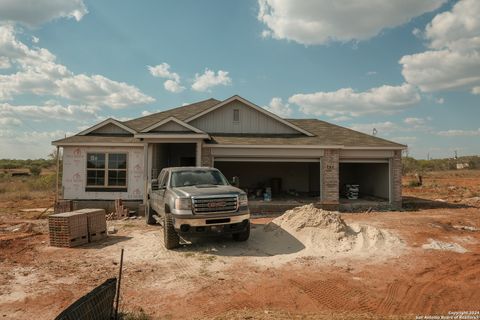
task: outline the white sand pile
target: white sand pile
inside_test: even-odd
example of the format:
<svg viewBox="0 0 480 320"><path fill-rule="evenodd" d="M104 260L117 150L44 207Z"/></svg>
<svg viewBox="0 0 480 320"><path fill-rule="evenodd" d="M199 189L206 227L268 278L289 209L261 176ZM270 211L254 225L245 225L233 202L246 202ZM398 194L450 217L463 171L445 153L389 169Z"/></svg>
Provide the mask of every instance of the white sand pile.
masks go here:
<svg viewBox="0 0 480 320"><path fill-rule="evenodd" d="M309 204L288 211L265 226L264 250L273 254L281 253L281 248L285 248L285 253L289 253L287 248L292 249L290 253L296 253L296 256L317 256L327 258L347 257L352 258L381 257L397 255L403 247L403 242L397 237L387 231L370 226L353 224L347 225L337 212L327 211L315 208L313 204Z"/></svg>
<svg viewBox="0 0 480 320"><path fill-rule="evenodd" d="M463 247L458 244L454 243L450 243L438 241L433 239L429 239L429 243L422 245L422 248L425 249L440 250L457 252L458 253L464 253L468 251Z"/></svg>

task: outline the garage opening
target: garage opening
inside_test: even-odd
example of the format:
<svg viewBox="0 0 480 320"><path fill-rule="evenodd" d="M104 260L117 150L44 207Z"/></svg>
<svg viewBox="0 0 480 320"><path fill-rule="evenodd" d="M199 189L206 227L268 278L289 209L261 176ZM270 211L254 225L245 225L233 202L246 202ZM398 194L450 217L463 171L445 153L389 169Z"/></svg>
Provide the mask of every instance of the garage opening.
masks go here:
<svg viewBox="0 0 480 320"><path fill-rule="evenodd" d="M241 161L219 160L215 159L215 167L221 171L229 181L234 183L242 189L247 192L250 200L263 200L266 192L271 191L271 196L273 201L293 199L302 199L306 200L311 199L318 200L320 193L320 164L318 160L314 162L306 160L302 162L298 161L294 162L281 162Z"/></svg>
<svg viewBox="0 0 480 320"><path fill-rule="evenodd" d="M340 196L341 200L348 200L353 201L357 200L378 201L389 201L390 194L389 163L387 162L370 163L358 162L342 162L341 160L339 168L339 178Z"/></svg>

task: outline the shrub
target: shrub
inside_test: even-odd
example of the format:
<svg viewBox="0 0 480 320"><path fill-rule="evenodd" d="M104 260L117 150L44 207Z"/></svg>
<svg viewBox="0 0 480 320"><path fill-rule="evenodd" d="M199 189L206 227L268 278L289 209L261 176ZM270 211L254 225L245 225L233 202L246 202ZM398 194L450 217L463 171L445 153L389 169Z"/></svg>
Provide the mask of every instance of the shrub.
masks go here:
<svg viewBox="0 0 480 320"><path fill-rule="evenodd" d="M32 165L30 168L30 173L34 176L39 176L41 172L41 167L37 165Z"/></svg>
<svg viewBox="0 0 480 320"><path fill-rule="evenodd" d="M54 190L55 188L56 180L56 176L53 174L49 175L47 175L36 177L28 182L28 185L31 190L36 191L43 191Z"/></svg>
<svg viewBox="0 0 480 320"><path fill-rule="evenodd" d="M421 183L419 181L413 180L411 181L409 181L408 186L411 187L417 187L421 186Z"/></svg>

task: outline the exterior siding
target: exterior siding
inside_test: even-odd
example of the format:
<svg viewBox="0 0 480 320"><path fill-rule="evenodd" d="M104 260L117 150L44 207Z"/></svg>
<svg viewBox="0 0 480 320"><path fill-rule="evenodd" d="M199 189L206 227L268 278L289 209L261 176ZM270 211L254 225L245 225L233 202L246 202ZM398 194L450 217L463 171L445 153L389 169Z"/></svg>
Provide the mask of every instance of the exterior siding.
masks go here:
<svg viewBox="0 0 480 320"><path fill-rule="evenodd" d="M299 134L299 132L244 104L238 101L234 101L222 107L194 120L188 123L199 129L209 133L257 134ZM233 122L233 109L239 109L240 122Z"/></svg>
<svg viewBox="0 0 480 320"><path fill-rule="evenodd" d="M145 179L144 174L144 151L142 147L64 147L63 158L63 174L62 178L63 194L64 199L74 200L78 199L89 200L113 200L119 198L126 200L143 200ZM86 182L86 161L88 152L112 152L127 153L127 192L85 192Z"/></svg>
<svg viewBox="0 0 480 320"><path fill-rule="evenodd" d="M131 133L123 129L112 123L109 123L91 132L90 134L127 134L132 135Z"/></svg>
<svg viewBox="0 0 480 320"><path fill-rule="evenodd" d="M184 127L173 121L170 121L152 130L149 131L152 132L189 132L192 130L188 130L190 129Z"/></svg>

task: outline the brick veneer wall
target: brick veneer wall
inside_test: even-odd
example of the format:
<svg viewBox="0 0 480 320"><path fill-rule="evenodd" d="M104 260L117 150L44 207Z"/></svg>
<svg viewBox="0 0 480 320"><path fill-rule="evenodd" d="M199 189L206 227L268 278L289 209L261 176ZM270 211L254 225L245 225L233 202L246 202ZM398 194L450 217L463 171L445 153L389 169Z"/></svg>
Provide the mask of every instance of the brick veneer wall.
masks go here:
<svg viewBox="0 0 480 320"><path fill-rule="evenodd" d="M211 148L206 148L202 146L201 165L201 166L212 167L213 167L213 157L211 154Z"/></svg>
<svg viewBox="0 0 480 320"><path fill-rule="evenodd" d="M325 149L322 159L321 173L322 177L322 184L321 188L322 192L322 204L339 204L339 150L335 149Z"/></svg>
<svg viewBox="0 0 480 320"><path fill-rule="evenodd" d="M398 209L402 208L402 167L401 150L396 150L392 159L391 160L391 167L392 173L391 171L392 183L392 207Z"/></svg>

